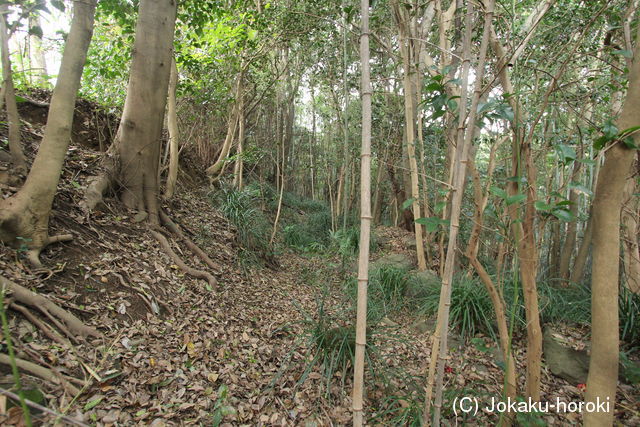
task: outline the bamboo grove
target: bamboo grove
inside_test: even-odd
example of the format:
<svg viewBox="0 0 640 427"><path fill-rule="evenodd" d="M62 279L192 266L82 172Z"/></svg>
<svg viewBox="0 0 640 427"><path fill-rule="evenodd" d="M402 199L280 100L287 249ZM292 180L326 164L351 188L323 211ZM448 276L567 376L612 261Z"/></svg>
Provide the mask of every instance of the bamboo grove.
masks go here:
<svg viewBox="0 0 640 427"><path fill-rule="evenodd" d="M640 156L640 31L637 0L593 1L571 0L434 0L248 1L100 1L74 1L73 14L62 2L26 0L2 5L3 101L7 110L8 142L12 165L26 175L24 185L11 197L0 201L0 240L17 248L27 240L28 258L37 267L42 249L71 239L70 235L48 235L48 221L69 138L75 94L116 107L121 119L113 145L100 148L102 173L91 180L80 203L85 212L93 212L107 194L114 194L146 224L162 247L169 247L163 232L179 236L204 263L214 262L186 237L161 206L180 191L179 181L243 190L250 181L274 186L277 203L268 245L275 246L286 192L328 204L332 232L360 223L357 320L353 388L353 424L364 425L367 414L365 359L370 230L381 225L400 227L414 234L417 269L434 271L441 278L440 303L424 377L423 424L441 425L452 288L459 273L478 278L490 298L504 367L503 398L541 400L542 340L540 282L562 290L588 287L591 295L591 356L585 401L616 400L619 348L619 293L640 294ZM54 79L38 71L40 28L31 22L31 51L18 74L12 71L9 43L18 27L57 6L72 19L53 93L47 127L35 161L29 171L22 148L14 85L52 86ZM506 283L515 283L524 300L526 354L513 352L513 297L504 294ZM613 425L614 411L584 414L585 426ZM215 285L216 279L202 272L189 272ZM195 173L184 172L184 163L198 165ZM507 414L500 423L510 425L515 414Z"/></svg>

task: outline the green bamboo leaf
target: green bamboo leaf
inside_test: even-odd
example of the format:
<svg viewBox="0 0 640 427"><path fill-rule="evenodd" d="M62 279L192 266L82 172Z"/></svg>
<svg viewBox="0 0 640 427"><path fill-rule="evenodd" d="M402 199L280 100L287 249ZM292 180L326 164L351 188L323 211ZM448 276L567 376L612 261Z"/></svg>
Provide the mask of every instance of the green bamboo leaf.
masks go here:
<svg viewBox="0 0 640 427"><path fill-rule="evenodd" d="M405 200L401 206L402 210L404 210L408 208L415 202L416 198L410 198L406 200Z"/></svg>

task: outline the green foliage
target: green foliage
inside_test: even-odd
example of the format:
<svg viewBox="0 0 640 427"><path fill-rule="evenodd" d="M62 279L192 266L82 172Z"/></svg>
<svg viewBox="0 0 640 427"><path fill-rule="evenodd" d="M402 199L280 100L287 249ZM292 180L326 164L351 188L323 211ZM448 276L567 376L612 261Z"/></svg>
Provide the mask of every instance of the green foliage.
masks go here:
<svg viewBox="0 0 640 427"><path fill-rule="evenodd" d="M414 394L408 395L402 394L400 395L392 395L386 396L381 403L382 410L371 419L372 423L377 424L376 421L382 422L386 425L414 427L422 427L421 420L424 402L422 397Z"/></svg>
<svg viewBox="0 0 640 427"><path fill-rule="evenodd" d="M590 321L590 313L591 295L588 287L580 285L574 285L564 288L555 287L545 282L541 282L538 287L539 302L541 321L545 323L568 322L566 323L588 324ZM520 301L524 301L521 296Z"/></svg>
<svg viewBox="0 0 640 427"><path fill-rule="evenodd" d="M624 341L633 347L640 347L640 294L636 294L630 291L625 285L620 288L619 303L620 337Z"/></svg>
<svg viewBox="0 0 640 427"><path fill-rule="evenodd" d="M357 254L359 249L360 233L360 226L353 226L331 233L332 247L343 259L345 259ZM370 252L374 252L377 248L377 240L373 231L371 229L370 238Z"/></svg>
<svg viewBox="0 0 640 427"><path fill-rule="evenodd" d="M411 280L415 280L411 276L407 270L388 266L383 266L370 272L367 295L368 299L367 306L367 313L368 323L374 325L378 323L386 316L390 313L404 308L405 298L405 292ZM344 286L346 293L354 306L355 307L357 295L357 279L352 276L347 279Z"/></svg>
<svg viewBox="0 0 640 427"><path fill-rule="evenodd" d="M251 191L239 191L231 187L223 186L220 190L210 195L210 200L213 205L219 209L222 213L237 229L239 243L242 247L241 255L244 261L253 264L257 263L261 265L261 260L269 259L271 255L269 244L269 236L270 224L262 212L256 207L257 202Z"/></svg>
<svg viewBox="0 0 640 427"><path fill-rule="evenodd" d="M344 390L345 380L353 366L355 351L355 328L351 325L345 325L343 322L345 318L350 318L348 307L337 307L333 304L329 305L329 290L325 285L316 298L317 313L313 314L296 304L304 319L300 322L304 332L303 339L303 346L309 350L307 366L298 383L303 383L316 366L320 366L325 385L325 393L329 397L331 388L331 383L335 380L337 372L341 372L341 385ZM366 358L370 352L372 347L368 345L366 349ZM328 306L332 310L327 310Z"/></svg>
<svg viewBox="0 0 640 427"><path fill-rule="evenodd" d="M219 426L222 422L225 416L236 414L236 409L229 405L228 404L229 393L228 388L224 383L218 388L218 397L214 405L214 410L212 416L212 425L215 427Z"/></svg>
<svg viewBox="0 0 640 427"><path fill-rule="evenodd" d="M484 286L477 279L464 276L457 276L452 285L451 295L450 318L450 325L458 331L462 337L469 338L480 332L493 334L494 327L493 306ZM437 315L440 296L440 285L436 284L430 284L431 290L425 298L422 304L421 310L430 316Z"/></svg>

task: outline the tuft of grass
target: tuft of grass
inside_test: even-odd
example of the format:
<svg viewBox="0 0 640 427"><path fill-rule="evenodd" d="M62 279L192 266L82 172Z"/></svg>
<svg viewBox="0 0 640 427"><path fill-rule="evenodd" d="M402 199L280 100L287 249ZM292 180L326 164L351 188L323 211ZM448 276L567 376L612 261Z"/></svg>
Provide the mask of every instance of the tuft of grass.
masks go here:
<svg viewBox="0 0 640 427"><path fill-rule="evenodd" d="M378 323L386 316L391 313L403 309L405 302L405 292L410 280L413 280L407 270L388 266L382 266L370 272L367 295L368 299L367 306L367 318L369 323L374 325ZM346 279L344 285L344 289L351 303L355 306L357 295L357 279L351 276Z"/></svg>
<svg viewBox="0 0 640 427"><path fill-rule="evenodd" d="M640 347L640 294L636 294L632 292L625 286L621 286L619 297L619 310L620 332L620 338L632 347Z"/></svg>
<svg viewBox="0 0 640 427"><path fill-rule="evenodd" d="M264 260L270 260L272 255L269 246L269 240L270 224L262 212L256 207L257 203L254 189L240 191L228 186L224 186L209 196L210 202L219 209L226 218L237 228L238 240L241 246L241 262L248 264L262 264Z"/></svg>
<svg viewBox="0 0 640 427"><path fill-rule="evenodd" d="M359 251L360 230L359 226L353 226L345 229L341 229L331 234L332 246L335 251L344 259L354 256ZM377 248L377 240L374 233L372 231L370 239L370 252L374 252Z"/></svg>
<svg viewBox="0 0 640 427"><path fill-rule="evenodd" d="M450 314L450 325L458 331L463 338L470 338L480 332L494 335L494 322L492 302L483 285L476 279L461 275L452 282ZM431 289L423 300L421 310L429 316L437 315L440 296L440 285L434 283L428 285Z"/></svg>

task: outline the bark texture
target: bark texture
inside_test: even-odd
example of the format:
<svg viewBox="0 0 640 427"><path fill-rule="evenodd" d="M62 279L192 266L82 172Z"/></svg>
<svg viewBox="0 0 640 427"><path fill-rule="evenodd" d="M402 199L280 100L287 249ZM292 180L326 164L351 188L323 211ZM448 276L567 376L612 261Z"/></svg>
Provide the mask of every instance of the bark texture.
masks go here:
<svg viewBox="0 0 640 427"><path fill-rule="evenodd" d="M115 180L121 191L121 199L125 206L139 212L138 220L148 219L151 224L159 224L158 202L159 186L158 172L160 155L160 145L173 53L173 43L177 4L176 0L141 0L139 8L129 82L121 122L114 142L104 158L105 174L95 178L88 186L82 206L86 210L92 210L102 199L103 194Z"/></svg>
<svg viewBox="0 0 640 427"><path fill-rule="evenodd" d="M21 146L20 127L20 122L15 94L9 48L9 30L7 24L6 16L9 12L8 4L0 6L0 30L3 85L8 125L8 140L13 166L23 172L26 172L26 160Z"/></svg>
<svg viewBox="0 0 640 427"><path fill-rule="evenodd" d="M45 246L51 243L72 239L70 235L56 236L48 236L48 223L53 200L71 135L71 129L76 98L89 44L92 37L96 0L75 3L72 24L62 59L58 80L52 96L44 136L37 155L24 185L14 196L0 203L0 240L15 247L26 244L32 263L39 265L38 255Z"/></svg>
<svg viewBox="0 0 640 427"><path fill-rule="evenodd" d="M592 219L593 223L592 310L592 347L585 400L589 402L610 401L610 410L606 412L593 412L584 414L584 426L607 426L613 424L618 371L619 351L619 335L611 331L618 331L619 325L618 313L620 234L620 218L625 184L629 176L630 169L637 152L628 148L619 140L607 149L605 160L600 172L593 205ZM629 83L628 92L616 126L621 131L640 125L640 44L636 44L633 62L629 72ZM636 144L640 143L637 133L633 137Z"/></svg>
<svg viewBox="0 0 640 427"><path fill-rule="evenodd" d="M179 137L177 116L176 93L178 78L178 71L175 59L172 59L167 104L167 120L169 135L169 166L166 187L164 195L165 199L171 199L174 193L177 181L179 162Z"/></svg>

